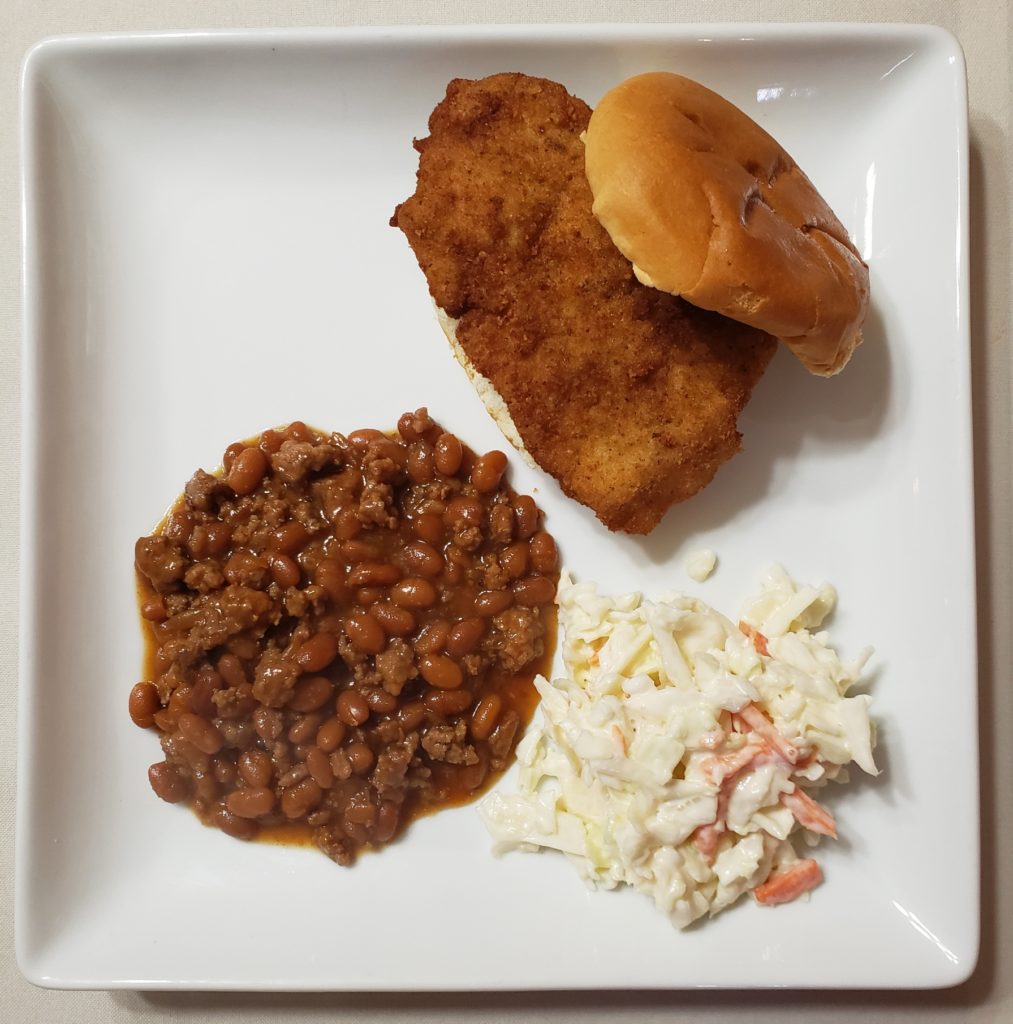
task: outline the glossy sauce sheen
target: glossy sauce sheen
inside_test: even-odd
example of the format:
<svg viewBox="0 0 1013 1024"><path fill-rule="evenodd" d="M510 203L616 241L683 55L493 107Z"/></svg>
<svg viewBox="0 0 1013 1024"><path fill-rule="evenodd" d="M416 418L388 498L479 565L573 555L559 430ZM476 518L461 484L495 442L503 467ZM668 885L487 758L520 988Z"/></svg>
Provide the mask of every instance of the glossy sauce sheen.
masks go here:
<svg viewBox="0 0 1013 1024"><path fill-rule="evenodd" d="M502 481L507 459L498 451L477 457L418 410L401 418L397 438L372 430L325 437L298 423L228 447L220 475L197 472L158 530L136 542L139 600L148 643L144 680L130 692L130 714L136 724L158 729L165 758L148 771L153 790L169 802L188 802L204 822L240 838L314 843L341 864L392 840L417 816L474 799L502 774L538 700L532 678L549 667L555 636L556 549L531 498L515 495Z"/></svg>

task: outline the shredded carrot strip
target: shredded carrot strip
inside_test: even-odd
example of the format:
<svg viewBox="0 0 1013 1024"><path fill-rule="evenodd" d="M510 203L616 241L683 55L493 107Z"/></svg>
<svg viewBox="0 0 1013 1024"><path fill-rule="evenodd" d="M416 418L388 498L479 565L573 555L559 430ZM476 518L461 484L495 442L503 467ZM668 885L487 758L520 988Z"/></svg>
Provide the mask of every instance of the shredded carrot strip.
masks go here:
<svg viewBox="0 0 1013 1024"><path fill-rule="evenodd" d="M768 642L765 635L744 621L739 621L738 626L739 630L751 641L758 654L765 657L769 657Z"/></svg>
<svg viewBox="0 0 1013 1024"><path fill-rule="evenodd" d="M766 905L775 905L790 902L812 889L822 881L822 872L815 860L805 859L794 862L782 870L773 874L763 883L754 890L754 896L758 903Z"/></svg>

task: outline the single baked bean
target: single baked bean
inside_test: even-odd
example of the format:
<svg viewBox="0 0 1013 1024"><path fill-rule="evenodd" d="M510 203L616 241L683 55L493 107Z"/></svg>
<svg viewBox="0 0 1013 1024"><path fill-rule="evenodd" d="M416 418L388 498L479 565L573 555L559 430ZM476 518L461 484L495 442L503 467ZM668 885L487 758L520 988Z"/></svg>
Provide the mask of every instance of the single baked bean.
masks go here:
<svg viewBox="0 0 1013 1024"><path fill-rule="evenodd" d="M450 629L450 623L444 620L436 620L424 628L416 639L414 646L417 653L423 655L432 654L442 649Z"/></svg>
<svg viewBox="0 0 1013 1024"><path fill-rule="evenodd" d="M250 839L259 831L255 822L232 813L226 806L219 806L212 816L213 823L222 831L233 838Z"/></svg>
<svg viewBox="0 0 1013 1024"><path fill-rule="evenodd" d="M415 441L409 448L407 463L407 472L413 483L427 483L433 480L435 475L434 453L432 447L424 441Z"/></svg>
<svg viewBox="0 0 1013 1024"><path fill-rule="evenodd" d="M264 740L269 743L277 739L283 729L283 720L279 711L265 707L259 707L254 712L254 727L258 735Z"/></svg>
<svg viewBox="0 0 1013 1024"><path fill-rule="evenodd" d="M209 756L184 737L178 730L166 742L166 751L185 761L188 766L193 770L195 778L200 774L205 774L209 771L210 761Z"/></svg>
<svg viewBox="0 0 1013 1024"><path fill-rule="evenodd" d="M244 749L250 746L254 741L255 733L252 722L248 716L256 702L251 702L250 706L245 710L243 716L237 720L221 717L218 724L219 732L222 734L225 746L240 749Z"/></svg>
<svg viewBox="0 0 1013 1024"><path fill-rule="evenodd" d="M301 781L283 792L281 798L281 808L286 817L293 819L301 818L318 805L323 795L321 788L312 778L306 777Z"/></svg>
<svg viewBox="0 0 1013 1024"><path fill-rule="evenodd" d="M308 768L303 763L299 763L288 770L279 778L278 783L279 788L283 789L290 788L309 776Z"/></svg>
<svg viewBox="0 0 1013 1024"><path fill-rule="evenodd" d="M261 435L259 446L264 453L268 455L276 453L284 442L286 438L283 432L273 429L269 429Z"/></svg>
<svg viewBox="0 0 1013 1024"><path fill-rule="evenodd" d="M463 459L463 447L459 439L450 433L442 433L437 439L435 444L434 461L437 471L446 476L455 476L460 469Z"/></svg>
<svg viewBox="0 0 1013 1024"><path fill-rule="evenodd" d="M225 478L225 482L237 495L244 496L250 494L257 488L268 472L269 466L267 457L259 447L250 447L237 454Z"/></svg>
<svg viewBox="0 0 1013 1024"><path fill-rule="evenodd" d="M351 643L360 651L370 654L378 654L386 647L386 637L378 620L370 612L357 612L348 618L345 623L345 630Z"/></svg>
<svg viewBox="0 0 1013 1024"><path fill-rule="evenodd" d="M193 787L193 794L197 801L206 805L214 803L218 798L221 789L213 765L206 755L201 754L190 744L188 748L204 760L201 764L190 763Z"/></svg>
<svg viewBox="0 0 1013 1024"><path fill-rule="evenodd" d="M212 698L214 693L222 687L222 679L214 668L209 664L205 664L198 671L195 682L191 690L190 707L194 713L206 719L214 717L216 708Z"/></svg>
<svg viewBox="0 0 1013 1024"><path fill-rule="evenodd" d="M388 843L396 833L400 814L400 806L393 801L387 800L381 802L378 813L374 832L377 843Z"/></svg>
<svg viewBox="0 0 1013 1024"><path fill-rule="evenodd" d="M177 723L180 732L186 740L199 750L208 755L212 755L216 753L222 748L223 742L221 735L213 724L200 716L189 712L185 712L179 715Z"/></svg>
<svg viewBox="0 0 1013 1024"><path fill-rule="evenodd" d="M343 818L342 825L342 830L347 837L357 846L363 845L369 841L370 837L370 831L366 826L353 822Z"/></svg>
<svg viewBox="0 0 1013 1024"><path fill-rule="evenodd" d="M370 428L363 428L354 431L347 435L347 440L353 447L360 448L366 448L371 441L382 438L385 436L381 431Z"/></svg>
<svg viewBox="0 0 1013 1024"><path fill-rule="evenodd" d="M558 551L556 543L553 537L544 531L539 531L529 541L530 558L532 566L536 572L548 575L554 573L558 566Z"/></svg>
<svg viewBox="0 0 1013 1024"><path fill-rule="evenodd" d="M411 525L413 532L422 540L432 545L439 545L445 536L445 528L442 516L432 512L427 512L413 518Z"/></svg>
<svg viewBox="0 0 1013 1024"><path fill-rule="evenodd" d="M420 418L425 422L425 415L420 417L421 409L414 412L406 412L398 419L397 428L399 434L403 440L410 443L418 440L423 436L416 427L416 424Z"/></svg>
<svg viewBox="0 0 1013 1024"><path fill-rule="evenodd" d="M382 436L371 441L368 446L368 454L371 459L386 459L400 466L404 466L407 460L407 451L405 447L389 437Z"/></svg>
<svg viewBox="0 0 1013 1024"><path fill-rule="evenodd" d="M248 550L241 549L234 552L227 561L223 569L223 573L228 582L235 584L243 584L256 583L262 576L266 568L266 563L261 557Z"/></svg>
<svg viewBox="0 0 1013 1024"><path fill-rule="evenodd" d="M532 498L527 495L518 495L514 501L514 513L517 525L517 535L520 540L529 540L537 530L539 514L537 506Z"/></svg>
<svg viewBox="0 0 1013 1024"><path fill-rule="evenodd" d="M210 804L217 800L220 791L220 787L209 764L198 768L194 767L193 776L195 797L206 804Z"/></svg>
<svg viewBox="0 0 1013 1024"><path fill-rule="evenodd" d="M328 718L320 727L316 737L316 746L326 753L330 754L340 745L346 734L347 728L346 724L338 717Z"/></svg>
<svg viewBox="0 0 1013 1024"><path fill-rule="evenodd" d="M438 602L438 594L433 584L428 580L422 577L408 577L400 582L391 590L391 598L394 603L401 607L413 609L425 609L433 607Z"/></svg>
<svg viewBox="0 0 1013 1024"><path fill-rule="evenodd" d="M311 778L322 789L328 789L333 785L334 776L329 763L329 758L325 752L314 746L307 753L305 762Z"/></svg>
<svg viewBox="0 0 1013 1024"><path fill-rule="evenodd" d="M301 679L296 683L293 694L288 703L290 709L300 712L310 712L319 709L330 700L333 694L333 683L325 676L314 675Z"/></svg>
<svg viewBox="0 0 1013 1024"><path fill-rule="evenodd" d="M339 749L330 754L329 763L336 780L345 781L351 777L352 773L352 768L351 763L346 753L343 749Z"/></svg>
<svg viewBox="0 0 1013 1024"><path fill-rule="evenodd" d="M378 587L360 587L355 592L355 599L356 603L364 607L369 607L380 601L384 596L384 591Z"/></svg>
<svg viewBox="0 0 1013 1024"><path fill-rule="evenodd" d="M473 764L462 766L458 772L457 781L464 790L470 792L478 788L484 781L488 772L489 760L484 750L479 749L478 754L479 760Z"/></svg>
<svg viewBox="0 0 1013 1024"><path fill-rule="evenodd" d="M266 788L244 788L233 791L226 799L226 806L231 813L239 817L250 819L257 818L267 814L273 810L275 802L274 790Z"/></svg>
<svg viewBox="0 0 1013 1024"><path fill-rule="evenodd" d="M520 541L513 544L504 549L499 556L499 564L509 580L517 580L527 572L529 559L529 550L527 542Z"/></svg>
<svg viewBox="0 0 1013 1024"><path fill-rule="evenodd" d="M269 565L272 579L281 587L286 588L297 586L301 578L301 571L297 563L289 555L273 552L269 556Z"/></svg>
<svg viewBox="0 0 1013 1024"><path fill-rule="evenodd" d="M490 531L493 538L503 543L507 543L512 539L514 528L514 514L512 508L506 504L496 504L490 509L489 516Z"/></svg>
<svg viewBox="0 0 1013 1024"><path fill-rule="evenodd" d="M255 728L251 715L258 708L258 702L252 695L252 687L248 684L244 684L228 694L216 709L219 728L228 746L244 747L254 742ZM234 741L231 737L238 737Z"/></svg>
<svg viewBox="0 0 1013 1024"><path fill-rule="evenodd" d="M192 691L190 686L184 685L176 688L171 695L167 707L169 712L177 718L180 714L191 711L190 697Z"/></svg>
<svg viewBox="0 0 1013 1024"><path fill-rule="evenodd" d="M260 646L257 642L256 638L246 634L241 633L229 640L225 645L225 649L231 654L248 659L260 656Z"/></svg>
<svg viewBox="0 0 1013 1024"><path fill-rule="evenodd" d="M412 572L428 577L438 577L444 569L444 559L440 552L430 544L424 541L418 540L407 545L404 551L404 560Z"/></svg>
<svg viewBox="0 0 1013 1024"><path fill-rule="evenodd" d="M455 658L460 658L473 652L478 646L485 632L486 624L482 618L468 618L460 621L450 628L444 647L447 654Z"/></svg>
<svg viewBox="0 0 1013 1024"><path fill-rule="evenodd" d="M399 708L397 717L399 723L406 734L415 731L424 720L426 716L426 708L420 701L414 701L403 705Z"/></svg>
<svg viewBox="0 0 1013 1024"><path fill-rule="evenodd" d="M470 567L474 561L470 553L461 547L455 544L448 544L445 550L445 557L450 566L459 566L466 569Z"/></svg>
<svg viewBox="0 0 1013 1024"><path fill-rule="evenodd" d="M256 788L266 787L270 784L273 774L273 766L270 756L267 752L257 748L253 748L245 751L241 754L238 763L238 769L239 773L249 786Z"/></svg>
<svg viewBox="0 0 1013 1024"><path fill-rule="evenodd" d="M367 541L356 539L342 541L339 549L342 556L346 561L352 564L363 562L377 561L380 556L380 551L376 546Z"/></svg>
<svg viewBox="0 0 1013 1024"><path fill-rule="evenodd" d="M234 442L227 447L223 455L222 465L225 472L228 473L237 456L248 447L241 442Z"/></svg>
<svg viewBox="0 0 1013 1024"><path fill-rule="evenodd" d="M497 490L507 467L507 457L502 451L493 450L483 455L476 460L471 471L471 481L476 490L483 495Z"/></svg>
<svg viewBox="0 0 1013 1024"><path fill-rule="evenodd" d="M282 554L291 556L305 545L309 538L309 534L305 526L297 520L290 520L274 531L272 546L274 550Z"/></svg>
<svg viewBox="0 0 1013 1024"><path fill-rule="evenodd" d="M229 789L234 788L236 783L237 769L237 765L226 756L219 755L212 759L212 771L217 782L221 785Z"/></svg>
<svg viewBox="0 0 1013 1024"><path fill-rule="evenodd" d="M470 720L470 731L473 739L480 742L487 740L494 728L502 707L502 698L496 693L486 695L476 706Z"/></svg>
<svg viewBox="0 0 1013 1024"><path fill-rule="evenodd" d="M161 709L161 704L156 687L151 682L143 681L136 684L130 691L128 705L130 717L135 724L142 728L150 728L154 723L154 714Z"/></svg>
<svg viewBox="0 0 1013 1024"><path fill-rule="evenodd" d="M495 726L489 738L489 742L499 748L507 750L511 748L514 738L520 723L520 718L516 713L511 711L501 717Z"/></svg>
<svg viewBox="0 0 1013 1024"><path fill-rule="evenodd" d="M163 532L164 536L175 543L181 545L185 545L189 538L194 526L193 514L184 506L176 508L169 514Z"/></svg>
<svg viewBox="0 0 1013 1024"><path fill-rule="evenodd" d="M364 696L356 690L350 689L345 689L338 696L336 703L336 712L341 721L350 726L357 726L362 724L369 718L370 708Z"/></svg>
<svg viewBox="0 0 1013 1024"><path fill-rule="evenodd" d="M455 689L461 686L463 682L463 673L459 664L446 656L434 654L423 657L419 660L419 670L423 678L431 685L440 689L447 690Z"/></svg>
<svg viewBox="0 0 1013 1024"><path fill-rule="evenodd" d="M240 659L233 654L226 652L221 655L216 663L218 672L227 685L231 687L238 687L246 685L248 681L244 668Z"/></svg>
<svg viewBox="0 0 1013 1024"><path fill-rule="evenodd" d="M444 514L445 521L456 529L468 526L480 526L484 519L484 506L480 499L467 495L459 495L450 501Z"/></svg>
<svg viewBox="0 0 1013 1024"><path fill-rule="evenodd" d="M408 610L397 606L390 602L380 601L371 606L370 612L380 624L386 634L390 636L404 637L414 632L417 624L415 616Z"/></svg>
<svg viewBox="0 0 1013 1024"><path fill-rule="evenodd" d="M545 576L532 575L513 583L512 592L518 604L532 608L552 601L555 595L556 587L552 580Z"/></svg>
<svg viewBox="0 0 1013 1024"><path fill-rule="evenodd" d="M347 822L368 827L375 823L378 812L377 806L367 799L349 803L344 812L344 817Z"/></svg>
<svg viewBox="0 0 1013 1024"><path fill-rule="evenodd" d="M311 712L301 716L291 724L286 738L293 744L305 744L314 739L323 718L321 714Z"/></svg>
<svg viewBox="0 0 1013 1024"><path fill-rule="evenodd" d="M232 540L231 528L226 523L214 521L204 525L207 550L207 554L214 558L225 552Z"/></svg>
<svg viewBox="0 0 1013 1024"><path fill-rule="evenodd" d="M353 567L348 576L348 584L353 587L369 586L373 585L388 586L398 582L402 575L401 569L391 563L375 562L363 562Z"/></svg>
<svg viewBox="0 0 1013 1024"><path fill-rule="evenodd" d="M291 439L301 442L312 442L314 439L314 434L306 424L302 421L296 420L289 424L284 433Z"/></svg>
<svg viewBox="0 0 1013 1024"><path fill-rule="evenodd" d="M379 687L375 687L365 692L364 696L371 710L380 714L387 714L395 710L398 706L398 702L396 697Z"/></svg>
<svg viewBox="0 0 1013 1024"><path fill-rule="evenodd" d="M186 550L192 559L197 560L208 558L211 554L209 545L207 525L201 524L194 526L189 535L185 545Z"/></svg>
<svg viewBox="0 0 1013 1024"><path fill-rule="evenodd" d="M154 594L144 600L141 606L141 615L146 621L155 622L161 622L168 618L168 612L164 600L160 595Z"/></svg>
<svg viewBox="0 0 1013 1024"><path fill-rule="evenodd" d="M233 537L227 523L213 521L201 523L194 527L186 543L187 549L194 559L215 558L224 552Z"/></svg>
<svg viewBox="0 0 1013 1024"><path fill-rule="evenodd" d="M339 541L350 542L361 532L362 524L358 516L358 508L351 507L342 508L334 515L332 522L334 533Z"/></svg>
<svg viewBox="0 0 1013 1024"><path fill-rule="evenodd" d="M475 599L474 608L477 614L484 617L491 617L507 609L513 604L514 596L510 590L502 590L498 591L481 591Z"/></svg>
<svg viewBox="0 0 1013 1024"><path fill-rule="evenodd" d="M432 713L444 716L448 716L460 714L472 704L472 694L466 689L433 689L426 690L423 700L425 707Z"/></svg>
<svg viewBox="0 0 1013 1024"><path fill-rule="evenodd" d="M334 559L324 558L318 564L313 573L314 580L336 604L345 602L348 597L350 590L346 582L346 571L343 564Z"/></svg>
<svg viewBox="0 0 1013 1024"><path fill-rule="evenodd" d="M149 766L148 777L151 787L157 796L168 803L178 803L188 798L190 788L188 783L179 773L175 767L163 761Z"/></svg>
<svg viewBox="0 0 1013 1024"><path fill-rule="evenodd" d="M345 749L351 767L354 774L363 775L372 767L374 760L374 754L370 747L362 742L356 742L348 745Z"/></svg>
<svg viewBox="0 0 1013 1024"><path fill-rule="evenodd" d="M306 824L313 828L327 824L331 819L331 811L326 809L314 811L306 817Z"/></svg>
<svg viewBox="0 0 1013 1024"><path fill-rule="evenodd" d="M333 662L338 653L339 645L337 637L333 633L323 632L318 632L305 641L299 648L295 656L296 662L304 672L319 672Z"/></svg>

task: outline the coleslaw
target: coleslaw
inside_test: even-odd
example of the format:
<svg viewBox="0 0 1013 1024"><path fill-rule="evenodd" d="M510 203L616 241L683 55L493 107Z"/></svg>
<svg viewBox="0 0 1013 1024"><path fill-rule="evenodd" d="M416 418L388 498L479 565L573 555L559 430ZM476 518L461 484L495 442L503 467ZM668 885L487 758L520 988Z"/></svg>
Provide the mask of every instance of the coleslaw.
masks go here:
<svg viewBox="0 0 1013 1024"><path fill-rule="evenodd" d="M728 907L750 890L762 904L786 903L817 885L823 877L815 860L797 852L795 841L813 845L820 835L837 836L833 815L809 794L831 780L846 781L846 766L853 762L870 774L878 773L873 758L875 731L866 694L850 695L872 650L843 663L819 627L837 600L832 586L798 586L778 566L766 573L760 594L747 602L738 625L699 600L676 593L649 600L637 592L614 598L600 595L592 582L575 583L564 573L558 593L566 678L535 681L541 697L541 721L518 745L519 793L492 793L478 806L497 851L552 849L565 853L590 886L611 889L624 884L648 894L678 928Z"/></svg>

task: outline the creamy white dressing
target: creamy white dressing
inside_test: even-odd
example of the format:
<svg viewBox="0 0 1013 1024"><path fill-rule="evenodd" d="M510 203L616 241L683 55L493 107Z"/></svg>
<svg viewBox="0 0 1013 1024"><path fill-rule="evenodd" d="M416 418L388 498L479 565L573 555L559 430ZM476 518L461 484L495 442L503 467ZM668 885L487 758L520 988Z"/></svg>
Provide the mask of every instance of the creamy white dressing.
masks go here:
<svg viewBox="0 0 1013 1024"><path fill-rule="evenodd" d="M651 896L677 927L722 909L798 858L792 840L812 837L789 806L798 787L818 799L818 789L853 761L874 775L874 731L867 695L849 696L871 651L845 664L818 628L836 603L834 588L798 586L778 567L765 576L761 593L747 602L739 626L695 598L670 593L648 601L635 592L615 599L599 595L593 583L575 583L564 574L558 592L566 677L535 681L542 699L540 719L518 746L519 793L492 792L478 807L499 851L549 848L563 851L590 886L606 888L627 884ZM783 751L798 752L793 764Z"/></svg>

